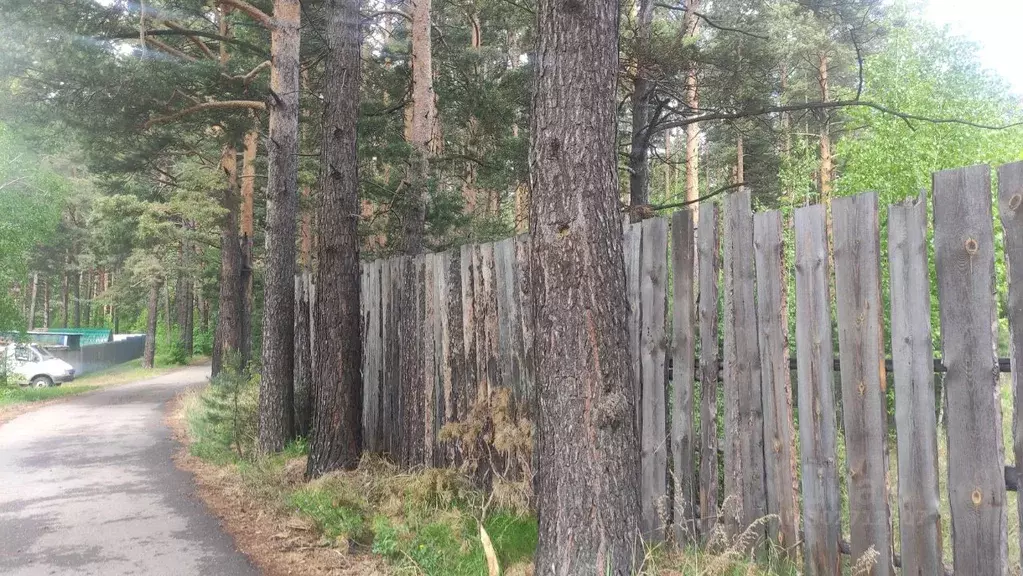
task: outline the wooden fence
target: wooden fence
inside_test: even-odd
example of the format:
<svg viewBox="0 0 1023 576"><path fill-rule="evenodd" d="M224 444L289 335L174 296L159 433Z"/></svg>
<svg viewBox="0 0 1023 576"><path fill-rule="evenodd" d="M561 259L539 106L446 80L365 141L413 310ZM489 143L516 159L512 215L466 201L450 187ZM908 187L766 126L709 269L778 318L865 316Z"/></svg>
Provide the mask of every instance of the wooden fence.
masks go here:
<svg viewBox="0 0 1023 576"><path fill-rule="evenodd" d="M840 574L843 553L854 559L876 553L872 574L943 574L943 565L931 310L927 200L924 194L888 208L888 244L881 246L878 195L871 193L833 200L830 224L824 206L801 207L787 223L779 212L752 213L750 192L740 189L721 203L625 226L624 243L628 285L629 346L633 365L641 455L642 530L648 539L660 539L670 529L680 542L707 538L718 523L730 534L752 527L795 556L801 554L807 574ZM363 267L365 412L365 439L368 450L391 453L408 465L456 465L462 456L441 437L444 424L467 421L474 406L508 389L520 416L531 415L534 339L528 273L529 238L520 237L441 253L369 262ZM990 168L977 166L933 175L933 251L936 264L947 406L948 483L955 574L1003 575L1008 571L1006 479L1017 485L1016 469L1005 466L998 387L996 251ZM1023 355L1023 162L999 168L997 200L1009 272L1008 309L1013 359ZM897 470L889 470L885 340L890 339L894 375ZM796 398L792 395L787 275L794 274ZM398 317L415 313L421 329L411 350L401 350ZM418 277L415 310L401 310L399 295L409 266ZM881 265L888 258L891 334L885 335ZM1023 462L1023 418L1015 418L1015 461ZM846 478L848 534L844 534L839 476ZM724 395L723 435L719 436L718 384ZM785 238L794 238L794 263L786 263ZM414 365L416 377L402 383L400 366ZM1023 384L1018 368L1011 377L1017 393ZM897 505L898 531L893 530L892 505ZM835 387L836 349L841 387Z"/></svg>

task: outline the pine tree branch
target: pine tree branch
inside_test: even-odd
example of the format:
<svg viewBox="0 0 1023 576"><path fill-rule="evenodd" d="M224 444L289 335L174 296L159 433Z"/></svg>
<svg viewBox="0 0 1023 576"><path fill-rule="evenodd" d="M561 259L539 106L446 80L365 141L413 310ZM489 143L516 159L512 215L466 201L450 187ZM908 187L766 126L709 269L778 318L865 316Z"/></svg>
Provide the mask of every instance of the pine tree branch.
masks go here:
<svg viewBox="0 0 1023 576"><path fill-rule="evenodd" d="M370 20L382 16L395 16L411 21L411 16L407 13L398 9L388 9L360 14L364 20Z"/></svg>
<svg viewBox="0 0 1023 576"><path fill-rule="evenodd" d="M770 40L768 36L759 34L746 30L734 28L724 25L712 20L704 13L691 10L684 6L678 6L655 2L655 6L671 10L690 13L704 21L709 27L722 31L733 32L764 40Z"/></svg>
<svg viewBox="0 0 1023 576"><path fill-rule="evenodd" d="M720 120L733 120L784 112L822 110L850 107L866 107L904 120L913 128L912 121L934 124L954 124L988 130L1004 130L1023 125L1023 121L1000 125L993 125L978 123L966 120L951 118L935 118L902 112L870 101L858 100L838 100L826 102L818 102L754 108L735 112L715 112L697 115L671 122L666 122L654 127L651 131L656 132L683 127L696 123Z"/></svg>
<svg viewBox="0 0 1023 576"><path fill-rule="evenodd" d="M165 43L155 38L147 37L146 44L154 47L165 53L182 59L189 62L196 62L198 59L177 49L172 47Z"/></svg>
<svg viewBox="0 0 1023 576"><path fill-rule="evenodd" d="M201 51L202 51L205 56L211 59L216 59L216 58L212 51L205 42L204 42L191 31L176 23L166 19L161 22L170 29L180 32Z"/></svg>
<svg viewBox="0 0 1023 576"><path fill-rule="evenodd" d="M728 185L717 189L701 197L691 200L674 203L647 206L649 210L654 211L684 207L702 202L713 198L725 192L746 186L745 182Z"/></svg>
<svg viewBox="0 0 1023 576"><path fill-rule="evenodd" d="M177 120L192 114L208 110L257 110L266 111L266 103L260 101L242 100L235 100L233 101L219 101L205 102L184 109L172 114L165 116L153 118L144 124L144 129L147 129L155 125L169 123Z"/></svg>
<svg viewBox="0 0 1023 576"><path fill-rule="evenodd" d="M242 81L247 87L259 73L271 66L271 62L267 60L254 67L250 72L243 75L235 75L233 76L225 74L223 75L230 80Z"/></svg>
<svg viewBox="0 0 1023 576"><path fill-rule="evenodd" d="M212 39L242 47L254 54L267 55L266 50L258 46L214 33L195 30L184 30L158 29L156 30L146 30L146 35L148 39L154 36L193 36ZM119 39L138 39L138 31L129 32L119 33L104 37L104 39L112 40Z"/></svg>
<svg viewBox="0 0 1023 576"><path fill-rule="evenodd" d="M273 28L274 24L274 20L271 16L244 0L217 0L219 4L232 7L244 13L267 29Z"/></svg>

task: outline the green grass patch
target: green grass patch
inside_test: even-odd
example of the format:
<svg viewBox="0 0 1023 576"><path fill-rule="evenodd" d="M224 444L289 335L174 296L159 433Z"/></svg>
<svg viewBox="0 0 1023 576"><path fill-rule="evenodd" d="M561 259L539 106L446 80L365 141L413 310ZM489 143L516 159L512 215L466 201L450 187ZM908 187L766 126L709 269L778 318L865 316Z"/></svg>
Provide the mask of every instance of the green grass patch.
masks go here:
<svg viewBox="0 0 1023 576"><path fill-rule="evenodd" d="M98 388L98 385L66 385L57 387L39 388L28 387L8 388L0 389L0 406L6 407L50 400L62 397L71 396L84 393Z"/></svg>

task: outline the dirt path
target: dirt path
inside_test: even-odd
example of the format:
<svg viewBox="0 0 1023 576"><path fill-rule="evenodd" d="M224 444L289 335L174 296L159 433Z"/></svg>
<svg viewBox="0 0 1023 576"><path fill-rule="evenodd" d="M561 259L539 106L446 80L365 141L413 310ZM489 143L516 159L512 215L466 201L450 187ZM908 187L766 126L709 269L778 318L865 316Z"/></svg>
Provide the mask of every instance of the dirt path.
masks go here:
<svg viewBox="0 0 1023 576"><path fill-rule="evenodd" d="M233 540L220 529L218 521L194 495L195 487L190 474L175 467L172 458L178 447L164 421L164 405L185 388L202 382L208 377L209 367L191 367L149 380L76 397L22 415L0 427L0 573L11 576L75 575L183 575L254 576L260 573L235 547Z"/></svg>

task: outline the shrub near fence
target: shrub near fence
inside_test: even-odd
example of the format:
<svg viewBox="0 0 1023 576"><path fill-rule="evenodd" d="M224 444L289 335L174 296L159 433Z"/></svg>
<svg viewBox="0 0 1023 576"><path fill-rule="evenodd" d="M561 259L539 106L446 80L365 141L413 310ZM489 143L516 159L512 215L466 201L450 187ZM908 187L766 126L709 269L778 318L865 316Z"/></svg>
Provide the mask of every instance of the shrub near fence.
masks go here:
<svg viewBox="0 0 1023 576"><path fill-rule="evenodd" d="M935 411L926 195L888 208L888 246L880 245L878 196L872 193L833 200L830 238L824 206L799 207L794 214L795 262L786 264L781 213L752 213L750 192L741 189L719 206L707 203L700 207L698 236L693 211L625 226L624 239L629 304L628 317L641 448L642 529L646 538L658 540L670 531L683 543L709 537L724 502L723 527L732 533L754 526L794 556L801 554L807 574L839 574L843 555L873 558L872 574L943 574L937 425ZM458 465L463 455L440 433L445 424L466 421L474 407L508 389L521 416L531 415L534 341L529 273L529 241L525 236L441 253L374 261L363 265L365 439L368 450L400 456L406 466ZM935 173L933 230L947 402L948 483L955 574L1004 574L1008 571L1006 478L1018 486L1017 468L1005 467L998 385L995 237L990 168L979 166ZM1023 162L1000 168L998 201L1009 273L1008 310L1013 358L1023 358ZM890 338L894 373L898 482L889 487L885 339ZM787 274L794 274L797 399L794 411L790 378ZM419 316L421 346L400 351L396 319L405 313ZM416 310L399 310L402 273L410 265L419 273ZM891 334L884 334L881 258L887 253L890 274ZM1023 462L1023 419L1015 418L1015 462ZM848 534L844 534L839 476L844 476L849 510ZM421 379L401 384L399 365L414 362ZM718 438L718 369L724 400L724 438ZM834 389L835 349L839 358L841 390ZM718 453L723 454L723 493L718 490ZM1011 383L1018 393L1023 382L1015 365ZM725 346L717 359L719 321ZM897 505L898 533L893 528L891 505ZM839 439L844 439L844 458L839 459Z"/></svg>

